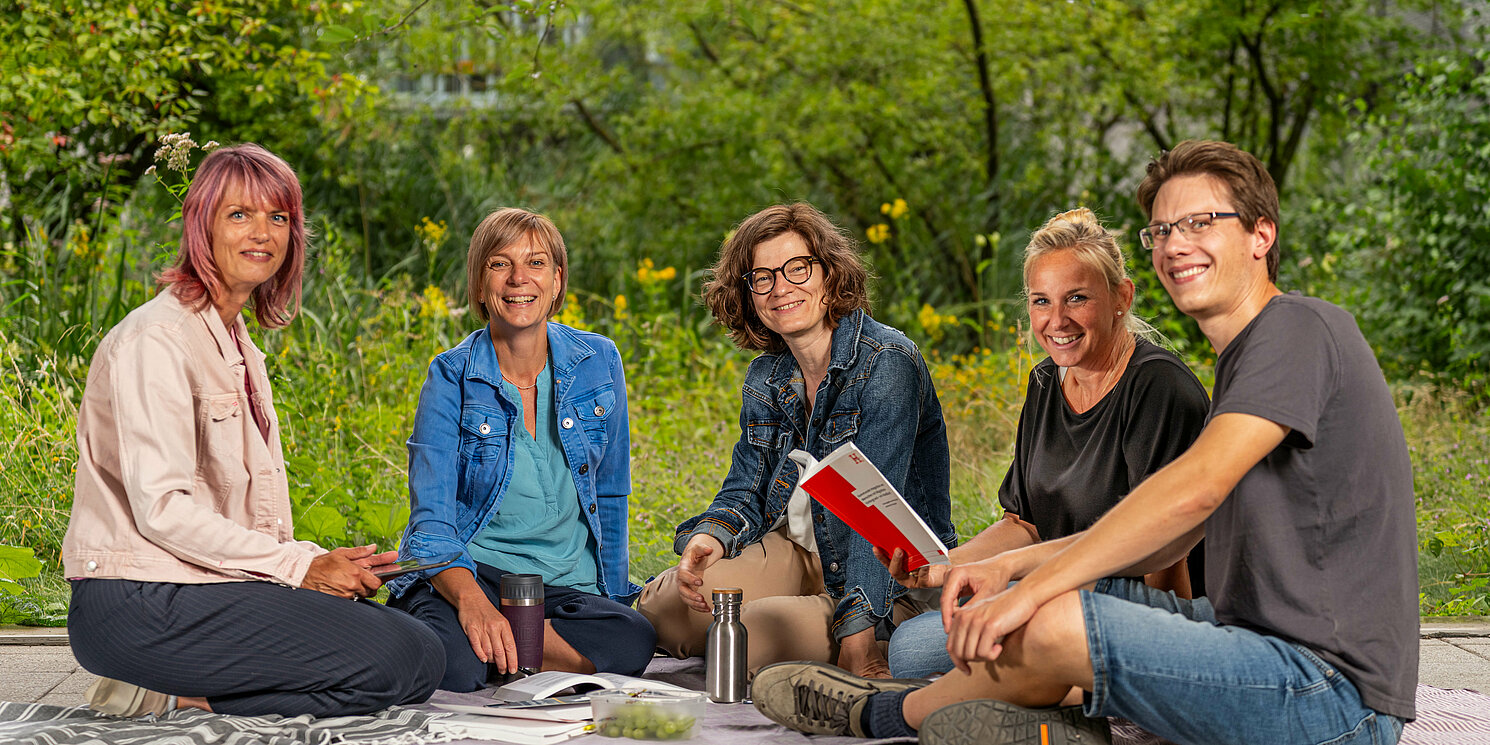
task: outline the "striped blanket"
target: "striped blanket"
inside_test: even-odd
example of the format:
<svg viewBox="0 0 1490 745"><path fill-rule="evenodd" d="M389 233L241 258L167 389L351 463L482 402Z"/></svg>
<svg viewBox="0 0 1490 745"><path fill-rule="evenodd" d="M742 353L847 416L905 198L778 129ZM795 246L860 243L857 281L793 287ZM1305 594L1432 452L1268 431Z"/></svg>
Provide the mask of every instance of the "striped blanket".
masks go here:
<svg viewBox="0 0 1490 745"><path fill-rule="evenodd" d="M374 715L323 718L266 716L259 717L218 715L195 709L179 709L159 718L125 719L99 714L84 707L62 707L50 705L0 702L0 742L22 745L62 745L66 743L96 743L102 745L166 742L176 745L396 745L415 745L448 741L450 736L430 733L426 724L438 714L395 706Z"/></svg>

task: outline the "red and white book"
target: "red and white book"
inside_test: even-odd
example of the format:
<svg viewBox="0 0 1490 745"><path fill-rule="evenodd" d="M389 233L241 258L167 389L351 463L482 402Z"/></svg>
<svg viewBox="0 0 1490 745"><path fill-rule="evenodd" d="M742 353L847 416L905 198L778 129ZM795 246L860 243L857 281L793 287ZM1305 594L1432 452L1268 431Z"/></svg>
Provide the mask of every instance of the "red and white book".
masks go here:
<svg viewBox="0 0 1490 745"><path fill-rule="evenodd" d="M792 459L803 465L803 474L798 483L799 487L875 546L891 554L898 547L907 554L906 570L910 571L929 564L949 565L948 550L910 505L869 459L851 441L838 448L821 461L815 461L804 451L792 451Z"/></svg>

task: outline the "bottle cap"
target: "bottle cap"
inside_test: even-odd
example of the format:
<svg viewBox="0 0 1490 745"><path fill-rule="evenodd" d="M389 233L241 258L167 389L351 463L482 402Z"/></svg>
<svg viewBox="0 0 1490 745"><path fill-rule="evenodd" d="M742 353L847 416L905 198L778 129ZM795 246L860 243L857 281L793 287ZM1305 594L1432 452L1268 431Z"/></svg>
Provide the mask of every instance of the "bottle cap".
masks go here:
<svg viewBox="0 0 1490 745"><path fill-rule="evenodd" d="M738 601L742 599L743 593L742 588L728 587L722 588L713 588L713 599L717 601L722 600L733 600Z"/></svg>
<svg viewBox="0 0 1490 745"><path fill-rule="evenodd" d="M537 574L516 574L508 573L501 576L499 587L500 598L504 600L544 600L542 576Z"/></svg>

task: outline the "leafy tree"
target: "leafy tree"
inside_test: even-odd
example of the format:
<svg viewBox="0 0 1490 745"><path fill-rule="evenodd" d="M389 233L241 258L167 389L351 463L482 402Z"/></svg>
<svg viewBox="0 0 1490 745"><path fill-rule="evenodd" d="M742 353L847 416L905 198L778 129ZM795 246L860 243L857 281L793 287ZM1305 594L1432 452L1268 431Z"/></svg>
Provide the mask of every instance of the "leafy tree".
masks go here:
<svg viewBox="0 0 1490 745"><path fill-rule="evenodd" d="M56 235L75 218L117 204L151 163L146 151L162 134L197 129L200 142L212 138L277 142L294 138L296 130L319 129L316 115L342 114L364 90L356 76L333 76L325 70L327 55L302 33L345 14L353 4L303 4L272 0L61 0L43 2L0 1L0 45L7 50L0 60L0 182L9 195L6 221L13 239L20 242L29 226Z"/></svg>
<svg viewBox="0 0 1490 745"><path fill-rule="evenodd" d="M1482 49L1472 54L1447 56L1421 63L1407 76L1393 113L1373 119L1374 133L1382 138L1371 161L1372 188L1344 209L1356 227L1337 233L1335 243L1362 247L1353 260L1356 301L1383 358L1399 375L1417 369L1438 372L1448 381L1483 396L1490 359L1490 197L1490 54Z"/></svg>

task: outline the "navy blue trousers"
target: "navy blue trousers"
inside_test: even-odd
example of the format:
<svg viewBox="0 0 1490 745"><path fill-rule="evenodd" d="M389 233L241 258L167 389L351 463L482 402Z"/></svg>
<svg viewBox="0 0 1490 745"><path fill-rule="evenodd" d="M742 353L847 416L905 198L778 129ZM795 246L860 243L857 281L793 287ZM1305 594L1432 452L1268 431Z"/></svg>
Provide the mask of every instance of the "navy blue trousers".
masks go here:
<svg viewBox="0 0 1490 745"><path fill-rule="evenodd" d="M598 671L640 676L649 663L656 649L656 634L650 622L633 608L604 597L569 588L544 585L544 616L551 621L554 631L595 666ZM445 653L445 674L440 689L462 692L478 690L488 685L488 681L499 675L495 667L477 658L459 621L456 609L433 589L429 582L421 581L412 586L399 598L390 599L389 606L403 610L427 624L441 640ZM499 586L502 570L477 562L477 581L494 606L500 603Z"/></svg>
<svg viewBox="0 0 1490 745"><path fill-rule="evenodd" d="M423 702L434 691L444 671L444 654L438 639L425 625L375 602L343 599L309 589L296 589L266 582L235 582L198 585L101 579L73 580L68 622L72 649L77 661L88 671L166 694L205 697L215 712L242 715L328 716L366 714L394 705Z"/></svg>

